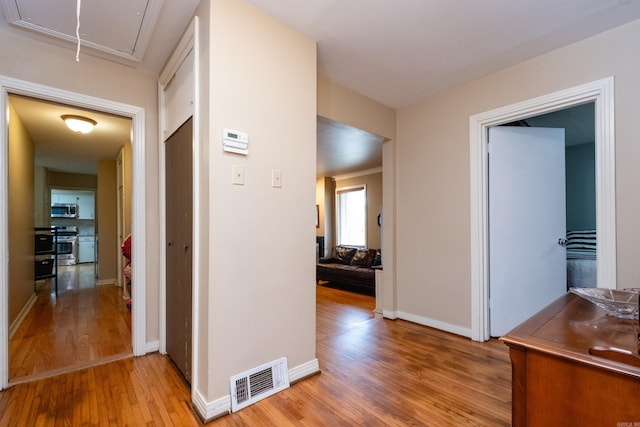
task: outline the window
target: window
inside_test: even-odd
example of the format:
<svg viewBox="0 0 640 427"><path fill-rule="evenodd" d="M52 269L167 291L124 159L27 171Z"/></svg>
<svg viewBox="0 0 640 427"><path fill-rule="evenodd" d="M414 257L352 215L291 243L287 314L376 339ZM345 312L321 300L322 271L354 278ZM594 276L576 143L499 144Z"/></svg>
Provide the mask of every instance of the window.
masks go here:
<svg viewBox="0 0 640 427"><path fill-rule="evenodd" d="M366 186L361 186L336 189L337 223L337 245L361 247L366 247Z"/></svg>

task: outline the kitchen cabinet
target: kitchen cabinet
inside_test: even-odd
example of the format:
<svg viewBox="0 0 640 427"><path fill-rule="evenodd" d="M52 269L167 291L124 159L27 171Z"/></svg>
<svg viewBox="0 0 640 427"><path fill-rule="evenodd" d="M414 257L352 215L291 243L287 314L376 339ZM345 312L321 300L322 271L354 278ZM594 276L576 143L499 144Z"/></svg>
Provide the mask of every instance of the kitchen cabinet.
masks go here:
<svg viewBox="0 0 640 427"><path fill-rule="evenodd" d="M94 236L78 236L78 263L91 263L95 262L95 240Z"/></svg>
<svg viewBox="0 0 640 427"><path fill-rule="evenodd" d="M73 195L60 194L58 198L59 201L56 203L65 204L77 204L77 198Z"/></svg>
<svg viewBox="0 0 640 427"><path fill-rule="evenodd" d="M95 219L95 197L93 194L87 195L82 194L77 197L78 211L78 219Z"/></svg>
<svg viewBox="0 0 640 427"><path fill-rule="evenodd" d="M76 196L72 195L64 194L60 194L52 193L51 198L51 203L52 205L57 204L76 204L77 202Z"/></svg>
<svg viewBox="0 0 640 427"><path fill-rule="evenodd" d="M95 220L95 193L92 191L86 191L80 190L76 191L70 190L52 190L51 197L51 204L72 204L77 206L78 219L89 220Z"/></svg>

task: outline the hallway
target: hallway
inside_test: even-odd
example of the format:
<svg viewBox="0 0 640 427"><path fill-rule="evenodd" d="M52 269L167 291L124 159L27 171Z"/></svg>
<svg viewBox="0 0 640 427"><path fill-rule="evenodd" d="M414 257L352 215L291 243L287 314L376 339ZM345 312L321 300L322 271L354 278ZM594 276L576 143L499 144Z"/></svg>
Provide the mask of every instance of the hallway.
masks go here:
<svg viewBox="0 0 640 427"><path fill-rule="evenodd" d="M96 286L94 263L67 266L59 266L58 271L58 295L53 290L51 280L37 282L37 300L13 336L9 339L9 384L15 384L35 380L82 368L131 356L131 314L126 308L121 289L114 285L106 285Z"/></svg>

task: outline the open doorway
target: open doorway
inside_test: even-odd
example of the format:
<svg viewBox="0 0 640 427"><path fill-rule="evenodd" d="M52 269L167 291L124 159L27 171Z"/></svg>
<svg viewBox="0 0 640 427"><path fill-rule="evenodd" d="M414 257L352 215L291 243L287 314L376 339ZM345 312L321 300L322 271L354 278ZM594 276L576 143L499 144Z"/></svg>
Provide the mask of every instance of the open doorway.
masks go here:
<svg viewBox="0 0 640 427"><path fill-rule="evenodd" d="M48 103L55 103L81 109L87 109L100 114L115 115L130 120L130 132L126 142L131 142L133 155L132 160L132 194L143 195L144 181L144 112L142 108L117 103L18 80L0 77L0 105L4 111L9 111L9 96L16 96L33 98ZM35 301L32 281L24 304L11 304L19 309L9 308L12 298L17 294L9 289L10 266L3 266L0 273L0 388L6 388L9 378L9 344L10 327L14 324L18 316L14 314L14 321L10 322L9 311L13 310L23 317L29 312L29 301ZM134 277L141 285L134 291L134 296L138 296L138 303L131 313L131 336L132 354L139 355L146 353L145 310L145 258L142 246L133 243L133 257L139 261L141 267L134 271ZM132 229L144 242L144 219L146 215L143 200L132 200ZM0 207L3 217L9 219L10 207L14 208L14 200L9 197L9 180L3 175L0 184L1 192ZM9 259L11 234L8 221L4 221L0 233L3 244L0 248L0 254L3 259ZM10 132L0 134L0 144L3 148L0 162L6 170L9 165L8 151ZM29 227L33 231L34 220L33 197L26 196L31 200L24 212L30 212L31 223ZM9 114L0 116L0 128L9 129ZM24 252L33 254L33 237L29 237L30 244L24 246ZM31 264L31 271L33 271L33 255L25 257ZM29 234L25 226L24 235Z"/></svg>
<svg viewBox="0 0 640 427"><path fill-rule="evenodd" d="M596 287L596 225L595 148L595 102L582 104L489 128L489 264L490 324L491 336L499 337L542 309L572 287Z"/></svg>
<svg viewBox="0 0 640 427"><path fill-rule="evenodd" d="M38 378L104 361L131 355L131 315L125 306L122 288L117 286L115 255L118 251L115 229L116 218L122 215L111 201L116 195L116 157L129 143L131 132L131 119L32 98L10 94L8 98L10 115L9 156L8 166L10 179L21 173L31 173L35 178L9 184L9 198L12 202L16 193L31 201L34 208L28 213L20 206L9 211L9 224L22 223L32 216L31 232L25 227L11 227L9 234L10 254L23 253L22 242L31 240L34 233L39 237L48 232L53 241L49 252L44 248L36 249L36 268L48 265L50 271L37 273L33 285L27 280L29 265L12 256L9 263L10 328L9 345L9 381L13 383ZM96 126L90 133L77 133L69 130L62 119L68 116L90 118ZM32 286L33 291L24 305L23 294L30 292ZM98 229L104 238L98 242ZM103 247L98 252L98 243Z"/></svg>
<svg viewBox="0 0 640 427"><path fill-rule="evenodd" d="M382 192L382 145L384 138L360 129L322 117L318 117L317 124L316 236L317 255L316 280L319 285L376 297L376 268L381 268L382 226L381 216L383 203ZM343 254L347 257L353 252L350 260L337 254L344 248L351 248ZM355 222L351 221L352 214L361 219ZM376 307L374 298L372 310Z"/></svg>
<svg viewBox="0 0 640 427"><path fill-rule="evenodd" d="M567 287L597 287L597 279L596 252L597 248L596 191L595 102L589 102L560 110L527 118L503 125L506 126L519 126L531 128L565 128L565 165L566 211Z"/></svg>
<svg viewBox="0 0 640 427"><path fill-rule="evenodd" d="M597 283L602 287L615 287L616 280L615 217L615 177L613 117L613 78L607 78L473 116L470 118L471 238L472 338L481 342L489 338L488 303L488 272L487 231L488 205L487 201L488 185L487 142L488 128L530 117L592 102L595 104L596 198L596 220L598 233L597 244Z"/></svg>

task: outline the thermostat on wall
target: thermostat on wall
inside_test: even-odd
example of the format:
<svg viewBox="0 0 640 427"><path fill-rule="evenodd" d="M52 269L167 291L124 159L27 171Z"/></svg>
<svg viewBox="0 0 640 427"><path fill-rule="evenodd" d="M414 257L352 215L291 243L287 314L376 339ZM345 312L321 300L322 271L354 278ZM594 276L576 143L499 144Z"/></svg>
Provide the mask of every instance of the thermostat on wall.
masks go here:
<svg viewBox="0 0 640 427"><path fill-rule="evenodd" d="M230 129L224 129L223 136L223 145L224 151L239 154L248 155L248 136L246 133L237 131Z"/></svg>

